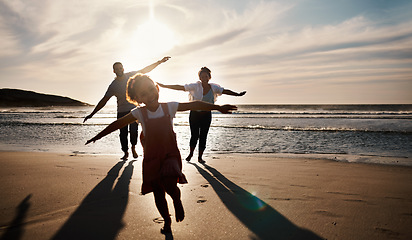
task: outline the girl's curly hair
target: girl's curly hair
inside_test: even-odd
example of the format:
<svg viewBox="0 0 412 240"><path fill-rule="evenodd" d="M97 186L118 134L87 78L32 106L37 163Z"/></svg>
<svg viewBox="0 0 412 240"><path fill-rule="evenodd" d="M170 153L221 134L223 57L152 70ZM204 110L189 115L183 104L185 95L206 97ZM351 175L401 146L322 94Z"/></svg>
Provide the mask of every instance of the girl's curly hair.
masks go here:
<svg viewBox="0 0 412 240"><path fill-rule="evenodd" d="M137 92L137 91L142 83L142 82L147 81L149 81L155 85L156 85L150 77L146 75L139 73L138 73L131 77L130 77L127 83L126 93L126 97L127 101L131 103L136 105L140 105L142 102L138 99Z"/></svg>

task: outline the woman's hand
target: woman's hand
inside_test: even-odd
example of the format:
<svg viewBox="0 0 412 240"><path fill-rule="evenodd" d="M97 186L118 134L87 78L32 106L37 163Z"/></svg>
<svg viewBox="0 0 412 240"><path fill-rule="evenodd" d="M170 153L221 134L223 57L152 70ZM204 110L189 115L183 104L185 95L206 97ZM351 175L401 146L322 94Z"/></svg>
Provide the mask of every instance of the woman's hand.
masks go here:
<svg viewBox="0 0 412 240"><path fill-rule="evenodd" d="M220 106L218 110L220 112L225 114L227 113L231 113L233 111L237 110L237 107L233 105L227 105L229 104L221 106Z"/></svg>
<svg viewBox="0 0 412 240"><path fill-rule="evenodd" d="M242 96L246 94L246 91L245 91L238 93L237 97L238 96Z"/></svg>

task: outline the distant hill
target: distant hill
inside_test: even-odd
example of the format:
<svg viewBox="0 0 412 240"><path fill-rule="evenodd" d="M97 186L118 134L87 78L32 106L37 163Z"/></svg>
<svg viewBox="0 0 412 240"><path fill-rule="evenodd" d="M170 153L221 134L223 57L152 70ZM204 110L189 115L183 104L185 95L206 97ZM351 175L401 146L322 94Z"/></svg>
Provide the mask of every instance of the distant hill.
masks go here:
<svg viewBox="0 0 412 240"><path fill-rule="evenodd" d="M76 100L66 97L59 96L55 95L43 94L30 91L15 89L10 89L4 88L0 90L0 107L35 107L58 106L89 106L89 104Z"/></svg>

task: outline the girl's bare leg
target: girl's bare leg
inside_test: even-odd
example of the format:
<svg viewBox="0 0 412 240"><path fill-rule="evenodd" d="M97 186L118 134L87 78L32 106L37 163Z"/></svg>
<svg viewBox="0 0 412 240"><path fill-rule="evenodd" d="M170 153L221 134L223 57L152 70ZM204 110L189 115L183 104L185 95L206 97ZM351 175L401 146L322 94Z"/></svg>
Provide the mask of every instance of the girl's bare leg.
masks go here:
<svg viewBox="0 0 412 240"><path fill-rule="evenodd" d="M157 186L154 190L154 197L156 206L159 212L163 218L164 220L164 226L162 230L162 233L166 233L171 232L171 220L168 208L166 199L165 192L160 186Z"/></svg>
<svg viewBox="0 0 412 240"><path fill-rule="evenodd" d="M166 192L170 195L173 200L175 211L176 222L180 222L184 220L185 215L183 206L181 200L181 194L180 190L177 186L177 182L176 177L169 177L164 179L164 185Z"/></svg>

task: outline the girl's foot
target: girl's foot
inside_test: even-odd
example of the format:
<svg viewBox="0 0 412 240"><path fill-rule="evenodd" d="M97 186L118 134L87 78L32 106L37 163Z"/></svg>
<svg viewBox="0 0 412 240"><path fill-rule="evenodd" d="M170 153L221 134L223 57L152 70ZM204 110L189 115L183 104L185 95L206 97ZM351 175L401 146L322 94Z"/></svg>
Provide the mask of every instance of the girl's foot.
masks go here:
<svg viewBox="0 0 412 240"><path fill-rule="evenodd" d="M202 164L206 162L201 158L198 158L198 162Z"/></svg>
<svg viewBox="0 0 412 240"><path fill-rule="evenodd" d="M175 214L176 218L176 222L180 222L183 221L183 220L185 216L183 206L181 200L179 199L178 201L174 201Z"/></svg>
<svg viewBox="0 0 412 240"><path fill-rule="evenodd" d="M171 220L169 216L169 219L165 219L164 225L163 228L161 228L160 232L163 234L167 234L172 232L171 227Z"/></svg>
<svg viewBox="0 0 412 240"><path fill-rule="evenodd" d="M170 226L166 227L161 228L160 232L162 233L160 234L166 234L164 235L169 234L172 232L172 231Z"/></svg>

